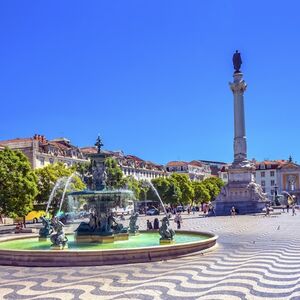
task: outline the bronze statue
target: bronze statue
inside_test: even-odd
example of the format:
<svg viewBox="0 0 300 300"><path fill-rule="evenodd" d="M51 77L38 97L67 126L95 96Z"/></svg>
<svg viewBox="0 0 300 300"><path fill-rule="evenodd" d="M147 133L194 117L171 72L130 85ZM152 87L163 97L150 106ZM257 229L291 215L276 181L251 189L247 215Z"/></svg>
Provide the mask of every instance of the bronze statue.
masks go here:
<svg viewBox="0 0 300 300"><path fill-rule="evenodd" d="M234 68L235 69L235 73L239 73L240 72L241 64L242 64L241 55L238 51L237 49L236 52L234 54L232 59Z"/></svg>
<svg viewBox="0 0 300 300"><path fill-rule="evenodd" d="M129 232L133 234L134 234L138 231L139 227L139 226L136 225L136 224L138 217L138 213L134 212L136 213L134 213L130 216L129 227Z"/></svg>
<svg viewBox="0 0 300 300"><path fill-rule="evenodd" d="M105 144L103 144L101 139L99 134L98 137L96 141L95 145L97 148L97 152L100 153L101 153L101 147Z"/></svg>
<svg viewBox="0 0 300 300"><path fill-rule="evenodd" d="M170 227L170 223L168 218L166 216L161 220L162 224L161 227L159 229L159 233L161 236L160 240L173 240L175 233L175 231Z"/></svg>
<svg viewBox="0 0 300 300"><path fill-rule="evenodd" d="M40 228L39 232L39 236L42 238L46 238L52 234L53 230L53 226L51 225L51 221L45 217L43 216L41 217L43 226L44 227Z"/></svg>
<svg viewBox="0 0 300 300"><path fill-rule="evenodd" d="M50 239L52 243L51 247L52 246L59 247L63 249L67 244L68 240L66 236L65 235L64 228L63 230L64 224L56 217L54 217L52 221L53 231L50 236Z"/></svg>

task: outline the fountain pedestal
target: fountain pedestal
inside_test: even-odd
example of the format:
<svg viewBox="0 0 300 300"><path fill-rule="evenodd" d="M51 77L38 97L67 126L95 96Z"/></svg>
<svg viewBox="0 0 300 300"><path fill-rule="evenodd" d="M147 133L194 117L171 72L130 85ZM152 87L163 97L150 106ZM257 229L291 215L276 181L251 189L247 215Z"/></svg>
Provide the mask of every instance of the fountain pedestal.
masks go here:
<svg viewBox="0 0 300 300"><path fill-rule="evenodd" d="M168 239L160 239L160 244L170 244L174 243L174 240Z"/></svg>
<svg viewBox="0 0 300 300"><path fill-rule="evenodd" d="M39 241L41 242L46 241L49 239L46 237L39 237Z"/></svg>

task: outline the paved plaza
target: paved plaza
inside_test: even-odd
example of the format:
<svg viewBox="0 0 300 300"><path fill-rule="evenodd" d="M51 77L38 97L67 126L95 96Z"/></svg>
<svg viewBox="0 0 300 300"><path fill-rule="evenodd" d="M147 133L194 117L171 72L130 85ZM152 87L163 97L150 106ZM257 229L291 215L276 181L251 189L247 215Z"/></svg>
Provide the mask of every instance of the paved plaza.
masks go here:
<svg viewBox="0 0 300 300"><path fill-rule="evenodd" d="M300 215L294 216L284 214L268 217L259 215L255 216L219 217L202 218L197 215L184 216L183 229L210 231L219 235L218 246L211 252L197 254L172 260L158 262L117 266L103 266L56 268L38 268L0 266L0 299L94 299L191 299L300 299ZM147 219L141 216L140 221L143 226Z"/></svg>

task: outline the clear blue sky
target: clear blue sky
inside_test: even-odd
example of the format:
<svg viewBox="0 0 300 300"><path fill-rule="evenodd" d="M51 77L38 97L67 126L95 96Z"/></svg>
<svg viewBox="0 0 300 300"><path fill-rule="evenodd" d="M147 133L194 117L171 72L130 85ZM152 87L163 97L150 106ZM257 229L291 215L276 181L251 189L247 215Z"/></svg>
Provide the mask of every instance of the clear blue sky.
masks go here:
<svg viewBox="0 0 300 300"><path fill-rule="evenodd" d="M0 5L0 94L1 108L0 139L31 136L35 133L43 134L50 139L61 136L69 137L75 145L84 146L93 144L99 132L107 149L116 150L121 149L126 153L134 154L146 159L162 163L172 160L208 159L232 162L233 154L233 102L228 83L232 78L233 69L231 60L233 52L237 49L241 50L243 62L242 69L248 88L245 95L246 119L249 158L264 159L287 158L291 154L296 160L300 160L299 118L300 20L299 15L300 1L190 1L123 1L25 1L1 0Z"/></svg>

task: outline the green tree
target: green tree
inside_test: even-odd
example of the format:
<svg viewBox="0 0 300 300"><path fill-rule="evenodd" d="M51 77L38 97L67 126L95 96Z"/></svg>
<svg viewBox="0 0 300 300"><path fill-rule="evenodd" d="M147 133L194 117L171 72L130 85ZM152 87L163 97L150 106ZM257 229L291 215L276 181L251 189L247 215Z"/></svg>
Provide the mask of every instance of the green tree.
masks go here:
<svg viewBox="0 0 300 300"><path fill-rule="evenodd" d="M140 197L141 191L141 187L140 182L133 177L131 176L127 176L129 177L125 177L125 184L127 185L128 189L132 190L134 192L135 198L137 201Z"/></svg>
<svg viewBox="0 0 300 300"><path fill-rule="evenodd" d="M170 178L175 180L178 184L179 188L181 192L180 203L183 204L191 204L194 198L194 192L191 180L190 179L187 174L181 174L175 173L171 175Z"/></svg>
<svg viewBox="0 0 300 300"><path fill-rule="evenodd" d="M75 172L76 171L79 175L80 174L82 178L86 175L91 171L91 162L86 162L82 163L76 163L73 167L72 165L72 170L73 168Z"/></svg>
<svg viewBox="0 0 300 300"><path fill-rule="evenodd" d="M36 200L39 205L41 209L45 209L50 196L52 190L59 178L65 177L66 178L74 173L74 168L72 167L70 168L61 163L51 164L41 168L35 170L35 173L38 179L38 189L39 191ZM62 185L55 194L51 204L51 212L54 214L59 208L60 203L63 191L64 185ZM73 190L71 191L80 190L85 189L85 185L80 178L76 175L74 175L70 184L68 191ZM67 201L64 202L63 210L67 210Z"/></svg>
<svg viewBox="0 0 300 300"><path fill-rule="evenodd" d="M171 178L167 178L159 177L161 178L156 178L151 181L158 192L162 200L165 204L176 204L180 203L181 198L182 194L177 181L175 179ZM152 191L151 192L152 197L154 195Z"/></svg>
<svg viewBox="0 0 300 300"><path fill-rule="evenodd" d="M224 182L219 178L215 177L210 177L208 178L207 178L202 182L206 188L209 192L210 196L210 201L213 201L219 194L221 190L222 186L224 186Z"/></svg>
<svg viewBox="0 0 300 300"><path fill-rule="evenodd" d="M144 180L140 180L139 183L140 192L139 196L139 200L142 201L147 200L147 198L150 188L149 184Z"/></svg>
<svg viewBox="0 0 300 300"><path fill-rule="evenodd" d="M202 182L197 181L193 181L192 183L194 191L194 203L196 204L205 203L209 202L210 198L210 194L209 191Z"/></svg>
<svg viewBox="0 0 300 300"><path fill-rule="evenodd" d="M107 178L106 183L108 187L116 188L120 188L124 186L126 184L126 180L124 176L121 168L118 164L115 158L109 157L110 158L106 158L105 163Z"/></svg>
<svg viewBox="0 0 300 300"><path fill-rule="evenodd" d="M25 216L32 208L34 199L37 194L37 179L26 156L21 151L14 151L7 148L0 152L0 213L4 214L10 217Z"/></svg>

